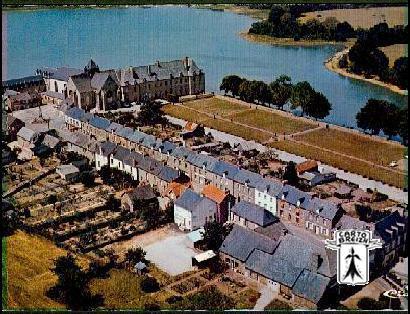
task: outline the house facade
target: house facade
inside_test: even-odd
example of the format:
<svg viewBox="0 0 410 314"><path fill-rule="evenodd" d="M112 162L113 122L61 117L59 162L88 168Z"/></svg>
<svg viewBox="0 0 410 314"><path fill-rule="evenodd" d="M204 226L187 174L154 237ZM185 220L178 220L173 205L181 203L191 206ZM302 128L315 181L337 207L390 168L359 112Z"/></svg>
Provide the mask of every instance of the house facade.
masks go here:
<svg viewBox="0 0 410 314"><path fill-rule="evenodd" d="M188 188L184 192L174 203L174 221L178 226L181 230L192 231L200 228L204 226L208 222L216 220L217 204L210 199L193 191L192 189Z"/></svg>

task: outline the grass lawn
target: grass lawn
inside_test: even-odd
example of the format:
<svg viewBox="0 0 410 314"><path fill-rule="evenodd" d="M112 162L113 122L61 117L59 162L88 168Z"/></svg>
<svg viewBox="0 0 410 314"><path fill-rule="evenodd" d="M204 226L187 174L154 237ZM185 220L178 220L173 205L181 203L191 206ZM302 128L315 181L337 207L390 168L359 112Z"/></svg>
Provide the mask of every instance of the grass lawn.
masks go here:
<svg viewBox="0 0 410 314"><path fill-rule="evenodd" d="M254 109L249 111L239 113L234 115L230 117L235 121L246 124L250 126L260 128L272 132L279 134L283 134L284 133L288 134L307 130L312 128L316 126L314 123L310 123L303 120L299 119L290 118L274 112L273 111L259 110Z"/></svg>
<svg viewBox="0 0 410 314"><path fill-rule="evenodd" d="M398 25L408 24L406 17L408 13L408 7L402 6L400 7L379 7L369 8L347 9L339 9L319 11L305 13L303 17L299 18L299 21L304 22L312 18L317 18L318 20L323 22L328 17L335 17L340 22L346 21L355 29L359 27L364 28L369 28L381 22L386 22L391 27Z"/></svg>
<svg viewBox="0 0 410 314"><path fill-rule="evenodd" d="M331 153L298 143L287 141L270 142L269 146L285 151L309 158L318 160L329 165L355 173L360 174L366 177L384 182L391 185L402 188L407 186L407 177L403 175L387 170L373 167L369 164Z"/></svg>
<svg viewBox="0 0 410 314"><path fill-rule="evenodd" d="M143 309L144 305L154 303L154 298L149 294L142 292L140 287L141 277L133 274L125 270L113 269L109 273L109 277L102 279L95 279L90 282L90 289L94 294L99 293L103 295L104 299L104 308L121 309Z"/></svg>
<svg viewBox="0 0 410 314"><path fill-rule="evenodd" d="M47 290L55 284L57 278L50 270L52 267L55 259L66 254L66 251L57 247L54 243L38 236L33 236L18 230L15 234L7 238L7 257L8 297L7 308L14 308L36 309L45 308L64 308L64 306L49 298L45 294ZM85 268L88 263L88 259L82 258L78 260Z"/></svg>
<svg viewBox="0 0 410 314"><path fill-rule="evenodd" d="M408 44L397 44L384 47L382 47L378 48L388 57L389 61L389 67L393 67L394 63L398 58L403 57L408 57Z"/></svg>
<svg viewBox="0 0 410 314"><path fill-rule="evenodd" d="M405 152L405 147L403 146L391 143L378 141L362 135L331 128L327 129L316 130L299 136L295 136L295 140L299 140L307 143L336 151L369 161L379 165L387 165L394 160L396 161L404 158Z"/></svg>
<svg viewBox="0 0 410 314"><path fill-rule="evenodd" d="M211 118L202 122L204 125L214 129L234 135L241 137L247 140L253 140L259 142L263 142L268 140L272 136L268 133L265 133L252 129L244 127L243 126L216 119Z"/></svg>
<svg viewBox="0 0 410 314"><path fill-rule="evenodd" d="M169 104L162 107L163 112L168 115L178 118L198 123L205 119L209 118L208 117L189 109L184 108L179 106Z"/></svg>
<svg viewBox="0 0 410 314"><path fill-rule="evenodd" d="M245 110L250 109L249 106L221 99L214 97L208 98L197 100L191 101L184 103L184 105L194 109L203 111L208 113L217 115L225 117L232 114Z"/></svg>

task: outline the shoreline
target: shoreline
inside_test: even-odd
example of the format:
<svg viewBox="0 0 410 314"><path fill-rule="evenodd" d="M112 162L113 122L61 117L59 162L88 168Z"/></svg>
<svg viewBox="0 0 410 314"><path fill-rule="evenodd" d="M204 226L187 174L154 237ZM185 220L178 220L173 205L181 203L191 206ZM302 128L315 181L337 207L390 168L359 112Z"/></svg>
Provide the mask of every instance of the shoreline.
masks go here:
<svg viewBox="0 0 410 314"><path fill-rule="evenodd" d="M408 96L408 91L400 89L398 86L388 83L386 83L374 78L369 79L357 74L351 73L344 69L339 67L338 64L339 60L341 59L343 55L347 54L350 47L345 47L345 49L336 53L324 62L325 68L340 75L353 79L364 81L368 83L382 87L388 89L393 92L403 96Z"/></svg>
<svg viewBox="0 0 410 314"><path fill-rule="evenodd" d="M346 48L346 43L337 42L333 41L313 40L304 40L296 41L291 38L280 38L272 37L268 35L263 35L251 34L247 31L239 31L239 36L248 41L254 43L264 44L268 45L279 46L293 46L297 47L297 46L301 47L318 46L328 45L341 46L345 46Z"/></svg>

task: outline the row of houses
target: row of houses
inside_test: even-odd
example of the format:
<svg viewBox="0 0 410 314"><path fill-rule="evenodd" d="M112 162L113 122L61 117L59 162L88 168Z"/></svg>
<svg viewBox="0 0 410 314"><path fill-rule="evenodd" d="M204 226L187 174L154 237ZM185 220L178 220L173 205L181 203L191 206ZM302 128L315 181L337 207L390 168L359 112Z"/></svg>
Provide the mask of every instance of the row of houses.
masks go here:
<svg viewBox="0 0 410 314"><path fill-rule="evenodd" d="M120 149L116 151L104 147L95 153L96 168L98 169L105 164L130 172L132 167L138 168L137 164L149 159L152 165L156 163L185 175L190 179L192 190L197 193L202 193L205 186L212 185L221 191L232 195L236 202L243 201L257 205L265 209L281 219L311 232L322 237L329 238L344 213L339 205L319 198L280 181L266 178L256 173L238 167L205 154L195 152L183 146L178 146L171 142L160 140L151 135L118 124L86 112L79 108L75 107L68 109L65 113L65 121L69 129L80 131L96 141L112 142L106 146L121 145ZM158 189L165 193L165 184ZM228 218L229 212L225 211L223 215ZM146 177L150 182L155 181Z"/></svg>
<svg viewBox="0 0 410 314"><path fill-rule="evenodd" d="M121 160L114 157L113 148L104 149L105 145L112 148L116 145L123 145L122 154L131 156L138 152L139 156L149 157L165 166L185 174L190 178L192 190L197 193L202 194L205 187L211 185L220 191L232 195L237 203L246 202L263 208L282 220L298 226L315 234L327 237L331 237L331 231L341 227L347 220L340 207L333 203L318 198L289 185L269 179L264 178L258 174L246 170L204 154L194 152L182 146L177 146L171 142L158 140L154 136L113 123L106 119L92 115L78 108L71 108L66 113L66 122L69 128L80 130L89 136L93 136L98 140L105 140L112 141L112 144L103 144L103 149L95 154L97 170L102 164L108 164L110 157L114 167L125 168L131 161ZM248 212L256 212L249 208ZM233 201L229 205L233 207ZM242 221L247 218L243 217Z"/></svg>
<svg viewBox="0 0 410 314"><path fill-rule="evenodd" d="M406 219L397 211L375 223L366 223L344 214L340 207L278 181L269 180L255 173L247 171L207 155L195 152L167 141L161 141L152 136L93 115L78 108L71 108L65 114L65 120L68 127L77 134L82 134L96 142L103 141L96 147L94 161L98 170L105 165L130 173L135 179L155 187L164 195L169 195L170 191L174 191L174 220L183 230L200 230L207 221L230 221L233 225L233 229L224 241L220 249L221 258L236 272L270 286L276 292L299 306L310 308L323 307L336 287L336 261L335 252L325 248L320 238L328 238L335 229L356 229L373 230L375 237L381 238L384 244L382 249L372 251L370 258L371 265L379 265L380 269L388 269L395 262L405 249L407 226ZM190 178L189 188L178 182L183 175ZM284 222L297 226L302 233L291 232ZM161 176L164 172L174 174L165 179ZM306 231L312 232L308 237Z"/></svg>

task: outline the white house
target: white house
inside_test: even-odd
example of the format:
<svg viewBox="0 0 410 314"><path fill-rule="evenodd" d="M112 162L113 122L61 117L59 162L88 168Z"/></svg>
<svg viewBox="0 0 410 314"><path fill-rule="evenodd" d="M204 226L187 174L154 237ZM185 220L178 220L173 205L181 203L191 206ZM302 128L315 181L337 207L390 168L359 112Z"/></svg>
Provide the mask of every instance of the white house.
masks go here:
<svg viewBox="0 0 410 314"><path fill-rule="evenodd" d="M111 164L109 159L115 151L117 147L118 146L114 143L110 142L104 142L100 144L96 151L95 156L95 165L97 170L100 170L103 166Z"/></svg>
<svg viewBox="0 0 410 314"><path fill-rule="evenodd" d="M277 209L278 207L277 200L281 192L283 186L281 182L265 179L263 179L257 184L255 192L255 204L256 204L264 208L268 211L272 213L273 215L277 216Z"/></svg>
<svg viewBox="0 0 410 314"><path fill-rule="evenodd" d="M217 204L215 202L208 198L196 193L191 189L186 189L179 199L177 199L174 204L174 222L178 225L180 229L184 230L191 231L195 230L204 226L206 222L215 220L217 208Z"/></svg>

